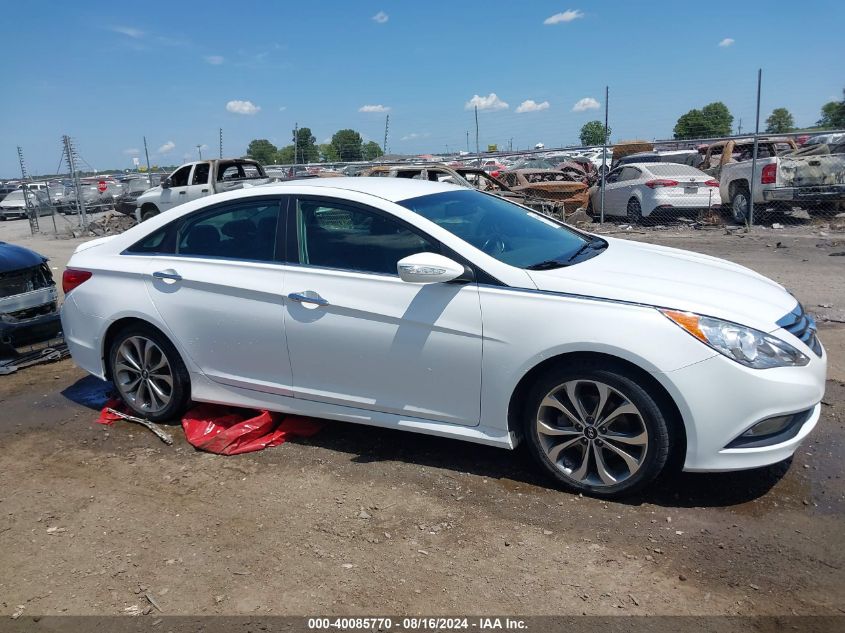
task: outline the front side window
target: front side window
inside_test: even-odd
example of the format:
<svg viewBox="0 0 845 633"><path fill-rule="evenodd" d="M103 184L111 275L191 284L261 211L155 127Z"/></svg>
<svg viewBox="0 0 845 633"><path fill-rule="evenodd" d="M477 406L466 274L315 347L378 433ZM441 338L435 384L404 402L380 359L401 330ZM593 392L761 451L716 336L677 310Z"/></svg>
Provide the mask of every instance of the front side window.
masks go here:
<svg viewBox="0 0 845 633"><path fill-rule="evenodd" d="M187 186L191 169L189 164L178 169L170 176L171 186L176 187Z"/></svg>
<svg viewBox="0 0 845 633"><path fill-rule="evenodd" d="M203 185L208 184L210 169L210 165L207 163L200 163L195 166L192 179L192 185Z"/></svg>
<svg viewBox="0 0 845 633"><path fill-rule="evenodd" d="M439 247L408 228L396 219L377 213L331 201L300 199L297 204L296 223L299 264L371 273L397 275L397 262L410 255L421 252L440 252Z"/></svg>
<svg viewBox="0 0 845 633"><path fill-rule="evenodd" d="M257 261L274 261L276 257L276 238L280 207L278 201L253 201L233 204L189 218L179 229L177 239L177 254L204 257L221 257Z"/></svg>
<svg viewBox="0 0 845 633"><path fill-rule="evenodd" d="M433 222L478 249L507 264L523 268L549 268L571 265L580 254L596 253L607 245L598 238L592 242L570 229L541 214L512 203L499 197L471 190L445 192L415 197L397 203Z"/></svg>

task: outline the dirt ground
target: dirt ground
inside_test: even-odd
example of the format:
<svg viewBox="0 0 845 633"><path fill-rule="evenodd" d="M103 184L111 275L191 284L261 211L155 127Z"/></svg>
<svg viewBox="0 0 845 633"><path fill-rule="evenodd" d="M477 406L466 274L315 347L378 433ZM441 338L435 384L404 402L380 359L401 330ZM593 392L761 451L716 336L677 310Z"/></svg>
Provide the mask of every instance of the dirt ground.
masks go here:
<svg viewBox="0 0 845 633"><path fill-rule="evenodd" d="M331 422L315 437L244 456L222 457L196 452L174 426L175 444L169 448L143 428L125 422L106 428L93 422L109 388L65 361L0 378L0 614L124 614L153 609L148 594L165 614L603 614L662 614L825 615L845 613L845 482L842 475L845 435L845 267L845 235L817 229L756 229L750 234L726 235L723 230L626 231L610 226L606 232L712 254L744 264L785 284L821 321L821 337L832 359L821 423L789 463L755 471L727 474L683 474L664 479L641 497L610 503L558 491L535 469L524 449L511 452L443 439ZM31 239L21 234L16 241L50 255L59 272L78 240Z"/></svg>

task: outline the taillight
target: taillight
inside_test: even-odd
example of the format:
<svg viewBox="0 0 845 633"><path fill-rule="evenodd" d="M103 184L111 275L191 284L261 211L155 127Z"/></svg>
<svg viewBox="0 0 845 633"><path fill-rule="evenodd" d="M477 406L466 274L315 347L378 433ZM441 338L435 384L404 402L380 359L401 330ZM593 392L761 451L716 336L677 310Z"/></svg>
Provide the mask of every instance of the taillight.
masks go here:
<svg viewBox="0 0 845 633"><path fill-rule="evenodd" d="M92 277L92 273L88 271L73 269L67 269L63 272L62 279L62 287L64 294L68 294L71 291Z"/></svg>
<svg viewBox="0 0 845 633"><path fill-rule="evenodd" d="M777 165L773 163L772 164L768 164L763 167L761 175L761 184L775 184L776 182Z"/></svg>
<svg viewBox="0 0 845 633"><path fill-rule="evenodd" d="M493 170L490 175L495 178L498 178L500 175L500 170Z"/></svg>
<svg viewBox="0 0 845 633"><path fill-rule="evenodd" d="M674 187L679 185L678 181L667 179L655 179L655 180L646 181L645 185L653 189L661 187Z"/></svg>
<svg viewBox="0 0 845 633"><path fill-rule="evenodd" d="M710 179L712 180L705 181L704 184L705 186L718 188L720 185L719 181L714 179Z"/></svg>

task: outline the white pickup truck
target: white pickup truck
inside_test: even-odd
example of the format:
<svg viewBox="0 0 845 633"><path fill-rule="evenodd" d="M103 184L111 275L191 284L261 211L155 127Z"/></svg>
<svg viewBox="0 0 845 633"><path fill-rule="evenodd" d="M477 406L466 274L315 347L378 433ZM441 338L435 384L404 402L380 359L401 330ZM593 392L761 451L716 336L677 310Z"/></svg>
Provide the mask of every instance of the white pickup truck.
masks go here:
<svg viewBox="0 0 845 633"><path fill-rule="evenodd" d="M249 159L221 159L192 162L181 166L162 181L161 185L150 189L137 198L136 217L140 222L183 203L213 194L266 183L270 181L260 163Z"/></svg>
<svg viewBox="0 0 845 633"><path fill-rule="evenodd" d="M753 139L739 139L716 143L708 147L701 169L719 179L722 206L729 209L734 222L743 223L748 214L752 177L754 182L754 203L757 210L798 206L809 211L824 210L834 211L845 203L845 155L825 153L827 147L799 151L790 139L759 138L755 172L752 176Z"/></svg>

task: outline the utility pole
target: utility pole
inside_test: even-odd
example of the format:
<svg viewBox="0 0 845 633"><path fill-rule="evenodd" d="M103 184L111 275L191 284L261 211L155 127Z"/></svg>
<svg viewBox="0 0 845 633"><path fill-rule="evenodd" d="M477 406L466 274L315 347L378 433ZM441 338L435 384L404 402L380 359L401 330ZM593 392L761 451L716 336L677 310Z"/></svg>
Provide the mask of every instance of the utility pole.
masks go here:
<svg viewBox="0 0 845 633"><path fill-rule="evenodd" d="M76 152L73 146L72 140L68 135L64 135L63 140L65 156L67 160L70 173L75 186L77 198L77 205L80 216L80 226L84 227L88 225L85 205L78 174L76 167Z"/></svg>
<svg viewBox="0 0 845 633"><path fill-rule="evenodd" d="M756 116L753 149L748 207L747 222L746 232L753 225L754 217L754 200L756 176L756 170L758 154L758 141L760 118L761 85L762 81L762 69L758 69Z"/></svg>
<svg viewBox="0 0 845 633"><path fill-rule="evenodd" d="M605 184L605 180L607 171L606 164L606 153L608 138L608 123L609 101L609 87L606 85L605 100L605 119L603 137L602 168L601 178L600 199L600 223L603 224L604 220Z"/></svg>
<svg viewBox="0 0 845 633"><path fill-rule="evenodd" d="M479 145L479 133L478 114L478 110L476 105L474 109L475 111L475 116L476 138L476 152L477 156L478 166L479 168L481 165L481 161Z"/></svg>
<svg viewBox="0 0 845 633"><path fill-rule="evenodd" d="M150 187L153 187L151 169L149 157L147 143L145 135L143 138L145 154L146 159L147 171L148 178Z"/></svg>
<svg viewBox="0 0 845 633"><path fill-rule="evenodd" d="M388 135L389 125L389 114L386 115L384 137L383 152L386 156L387 152Z"/></svg>
<svg viewBox="0 0 845 633"><path fill-rule="evenodd" d="M469 143L469 131L466 131L466 150L469 155L470 148Z"/></svg>
<svg viewBox="0 0 845 633"><path fill-rule="evenodd" d="M28 185L24 184L21 187L23 194L31 231L33 235L39 231L38 220L37 203L35 209L33 210L30 205ZM32 180L27 171L24 159L22 148L17 145L17 149L21 173L24 180Z"/></svg>
<svg viewBox="0 0 845 633"><path fill-rule="evenodd" d="M202 145L201 144L197 144L196 146L197 150L198 148L199 160L202 160L202 156L201 149Z"/></svg>
<svg viewBox="0 0 845 633"><path fill-rule="evenodd" d="M222 128L219 128L219 159L222 159L223 155L223 133Z"/></svg>
<svg viewBox="0 0 845 633"><path fill-rule="evenodd" d="M740 116L739 120L737 134L739 137L742 133L742 119Z"/></svg>
<svg viewBox="0 0 845 633"><path fill-rule="evenodd" d="M298 150L297 146L298 134L298 123L295 123L295 127L293 133L294 155L294 165L298 164Z"/></svg>
<svg viewBox="0 0 845 633"><path fill-rule="evenodd" d="M22 148L19 146L17 146L17 152L18 154L21 173L24 180L32 180L32 178L28 175L23 154Z"/></svg>

